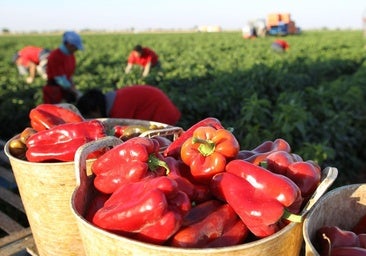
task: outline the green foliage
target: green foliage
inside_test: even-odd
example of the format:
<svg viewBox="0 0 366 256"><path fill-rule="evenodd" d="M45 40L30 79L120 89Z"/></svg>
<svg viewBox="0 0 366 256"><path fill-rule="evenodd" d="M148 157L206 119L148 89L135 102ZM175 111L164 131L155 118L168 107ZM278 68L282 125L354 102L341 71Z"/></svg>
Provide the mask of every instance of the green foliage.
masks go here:
<svg viewBox="0 0 366 256"><path fill-rule="evenodd" d="M310 31L294 36L284 38L290 43L290 50L283 54L274 53L270 47L273 37L244 40L238 32L218 33L146 34L82 34L86 51L77 52L78 67L74 79L78 88L83 91L89 88L98 87L105 91L137 84L152 84L164 90L180 108L183 115L179 125L186 129L196 122L208 116L218 117L226 127L232 128L243 149L251 149L266 140L273 140L280 137L286 139L290 144L293 151L306 159L315 160L324 167L328 165L337 167L341 173L337 182L344 183L359 182L359 170L364 166L366 138L366 117L365 92L366 70L364 42L361 31ZM28 125L28 114L30 109L41 102L41 89L44 82L39 78L31 85L26 85L10 61L13 54L21 47L32 44L44 46L53 49L60 44L61 35L14 36L6 35L0 37L0 61L0 110L0 137L5 140L18 133ZM135 67L130 74L123 74L129 52L137 44L149 46L158 53L162 64L162 69L154 71L147 77L141 78L141 69Z"/></svg>

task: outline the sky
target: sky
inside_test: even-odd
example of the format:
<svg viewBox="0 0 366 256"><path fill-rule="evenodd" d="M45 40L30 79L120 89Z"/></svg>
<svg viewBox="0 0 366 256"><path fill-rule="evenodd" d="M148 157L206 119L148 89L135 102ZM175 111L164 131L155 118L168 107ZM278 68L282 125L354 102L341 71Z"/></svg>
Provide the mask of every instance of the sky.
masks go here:
<svg viewBox="0 0 366 256"><path fill-rule="evenodd" d="M240 29L246 25L249 20L264 18L271 13L290 13L295 25L303 30L324 28L333 29L363 29L363 17L366 17L366 0L255 0L251 1L245 0L99 0L65 0L59 1L47 0L0 0L0 29L8 29L12 32L42 31L95 29L100 30L121 30L134 28L135 30L156 29L188 29L200 26L219 26L224 29Z"/></svg>

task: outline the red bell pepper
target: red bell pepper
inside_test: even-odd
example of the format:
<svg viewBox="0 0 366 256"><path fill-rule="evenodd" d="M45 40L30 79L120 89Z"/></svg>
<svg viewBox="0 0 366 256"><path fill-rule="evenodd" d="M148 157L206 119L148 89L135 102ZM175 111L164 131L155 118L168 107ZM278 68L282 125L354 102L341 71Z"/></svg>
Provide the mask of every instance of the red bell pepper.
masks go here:
<svg viewBox="0 0 366 256"><path fill-rule="evenodd" d="M284 151L289 153L291 152L291 148L288 142L282 138L278 138L273 141L266 141L259 145L255 148L251 150L240 150L237 158L240 159L245 160L252 163L258 166L261 162L266 160L267 156L274 152L279 151Z"/></svg>
<svg viewBox="0 0 366 256"><path fill-rule="evenodd" d="M303 198L309 198L313 194L320 183L321 179L321 170L319 166L307 161L302 161L298 162L294 162L288 166L287 171L285 175L293 181L300 188L301 192Z"/></svg>
<svg viewBox="0 0 366 256"><path fill-rule="evenodd" d="M55 126L66 123L72 123L85 121L83 117L77 113L69 109L59 106L51 104L41 104L31 110L29 114L30 121L32 128L38 131L49 129Z"/></svg>
<svg viewBox="0 0 366 256"><path fill-rule="evenodd" d="M263 163L266 168L272 172L276 173L281 174L291 179L295 184L299 186L301 193L304 198L309 198L314 192L319 184L321 180L321 170L319 165L312 161L303 161L301 157L295 154L284 151L275 151L268 155Z"/></svg>
<svg viewBox="0 0 366 256"><path fill-rule="evenodd" d="M181 228L172 238L170 245L175 247L192 248L201 248L225 246L235 245L241 242L246 238L248 231L245 225L237 225L240 220L230 205L221 203L217 204L208 203L210 204L204 204L208 207L213 208L209 213L207 210L203 211L197 222L194 222L187 226ZM225 239L228 232L234 235L229 239ZM190 211L196 211L193 207Z"/></svg>
<svg viewBox="0 0 366 256"><path fill-rule="evenodd" d="M288 168L289 165L295 162L295 160L292 154L286 151L281 150L279 151L275 151L266 156L265 160L266 168L272 172L279 174L286 175Z"/></svg>
<svg viewBox="0 0 366 256"><path fill-rule="evenodd" d="M178 191L176 196L172 197L168 197L168 210L162 217L162 218L152 225L148 225L138 232L134 238L140 241L156 244L163 244L169 238L174 234L181 228L184 216L188 213L191 208L191 202L187 194L182 191Z"/></svg>
<svg viewBox="0 0 366 256"><path fill-rule="evenodd" d="M294 205L300 206L302 201L300 189L291 180L284 176L272 173L261 167L242 160L233 160L226 165L226 172L217 174L212 178L211 185L212 193L218 198L229 203L254 235L258 237L266 237L276 232L281 226L279 222L282 218L287 218L290 220L301 221L301 217L290 213L288 209Z"/></svg>
<svg viewBox="0 0 366 256"><path fill-rule="evenodd" d="M164 176L149 178L136 182L132 182L121 184L118 189L114 191L103 207L96 212L93 219L93 223L99 227L114 232L128 232L145 241L161 244L171 237L181 226L184 215L190 210L191 204L187 195L178 189L177 183L171 178Z"/></svg>
<svg viewBox="0 0 366 256"><path fill-rule="evenodd" d="M232 226L227 228L223 233L221 236L210 242L204 247L209 248L211 248L224 247L236 245L243 243L249 234L249 231L247 227L244 223L239 217L236 222Z"/></svg>
<svg viewBox="0 0 366 256"><path fill-rule="evenodd" d="M216 129L209 126L204 127L200 127L195 130L192 136L184 142L181 148L181 158L183 162L189 166L192 176L198 181L205 183L209 182L212 177L216 174L225 171L226 163L237 156L240 146L234 135L229 131L225 129Z"/></svg>
<svg viewBox="0 0 366 256"><path fill-rule="evenodd" d="M265 194L257 191L257 189L244 179L234 174L225 172L214 175L211 181L211 189L213 193L218 199L222 200L230 205L248 228L255 236L262 238L271 235L279 230L278 222L284 214L285 208L282 204Z"/></svg>
<svg viewBox="0 0 366 256"><path fill-rule="evenodd" d="M183 144L188 138L192 137L194 131L198 128L204 126L210 126L216 129L224 129L224 128L221 123L217 118L212 117L208 117L200 121L193 125L187 130L184 132L166 148L163 152L164 156L178 156L180 155L180 151Z"/></svg>
<svg viewBox="0 0 366 256"><path fill-rule="evenodd" d="M116 146L98 158L93 163L91 167L92 172L96 175L94 182L94 186L101 192L109 194L115 191L122 183L138 181L148 176L154 176L165 175L165 170L168 170L166 163L162 161L162 157L159 151L159 144L155 139L143 137L134 137Z"/></svg>
<svg viewBox="0 0 366 256"><path fill-rule="evenodd" d="M39 162L62 161L64 162L73 161L76 150L82 145L86 143L106 136L105 129L102 123L96 119L91 121L86 121L74 123L66 123L55 126L47 130L40 131L34 134L29 137L26 144L27 148L26 157L29 162ZM89 158L98 155L98 151L94 154L89 156Z"/></svg>
<svg viewBox="0 0 366 256"><path fill-rule="evenodd" d="M103 207L104 203L109 199L110 196L111 195L98 192L96 192L89 205L88 206L85 216L84 216L87 221L92 222L92 220L95 214L99 209Z"/></svg>
<svg viewBox="0 0 366 256"><path fill-rule="evenodd" d="M180 170L184 164L182 161L178 160L173 157L165 157L164 160L166 162L169 169L169 174L168 172L167 176L170 177L176 181L180 189L186 193L193 202L195 199L195 188L194 184L185 177L181 175Z"/></svg>
<svg viewBox="0 0 366 256"><path fill-rule="evenodd" d="M353 232L357 234L362 234L362 233L366 234L366 214L364 215L360 218L356 224L352 229Z"/></svg>
<svg viewBox="0 0 366 256"><path fill-rule="evenodd" d="M247 180L250 184L263 193L271 197L281 203L285 208L290 206L301 198L301 192L298 186L291 180L287 177L282 175L275 174L264 168L253 164L243 160L233 160L228 163L226 167L226 171L234 174Z"/></svg>
<svg viewBox="0 0 366 256"><path fill-rule="evenodd" d="M342 229L336 226L321 226L316 232L315 237L316 241L319 245L321 255L329 255L329 253L333 248L342 247L359 247L360 245L358 236L354 232Z"/></svg>

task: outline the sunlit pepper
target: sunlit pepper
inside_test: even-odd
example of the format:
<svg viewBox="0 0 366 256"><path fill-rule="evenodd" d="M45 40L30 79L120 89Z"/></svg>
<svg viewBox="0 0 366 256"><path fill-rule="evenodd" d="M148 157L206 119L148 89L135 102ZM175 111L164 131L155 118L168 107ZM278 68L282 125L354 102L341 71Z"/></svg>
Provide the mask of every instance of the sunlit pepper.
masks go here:
<svg viewBox="0 0 366 256"><path fill-rule="evenodd" d="M191 203L187 195L179 189L177 183L172 179L166 176L150 178L136 182L124 183L118 188L95 214L93 218L93 223L99 227L114 232L126 232L131 233L129 236L137 238L142 241L147 241L152 243L161 244L171 237L182 225L183 217L191 208Z"/></svg>
<svg viewBox="0 0 366 256"><path fill-rule="evenodd" d="M167 167L165 162L161 160L161 156L159 152L159 144L154 138L138 137L134 137L116 146L98 158L93 163L91 167L92 172L96 175L94 182L95 187L101 192L109 194L113 192L124 182L133 182L138 181L148 176L163 175L168 168Z"/></svg>
<svg viewBox="0 0 366 256"><path fill-rule="evenodd" d="M229 131L225 129L216 129L209 126L200 127L195 130L192 136L183 143L181 150L181 160L189 166L192 175L195 179L204 183L209 182L212 177L216 174L224 171L227 162L237 156L240 147L238 142L234 135Z"/></svg>
<svg viewBox="0 0 366 256"><path fill-rule="evenodd" d="M66 123L55 126L47 130L40 131L34 134L29 137L26 144L27 148L26 155L27 160L31 162L39 162L62 161L64 162L73 161L77 149L82 145L86 143L106 136L105 129L102 123L97 120L92 120L90 121L86 121L74 123Z"/></svg>
<svg viewBox="0 0 366 256"><path fill-rule="evenodd" d="M165 152L163 152L165 156L178 156L180 155L180 151L183 144L188 138L192 137L193 133L197 128L205 126L210 126L216 129L224 129L224 128L221 123L217 118L212 117L208 117L196 123L186 130L163 151Z"/></svg>
<svg viewBox="0 0 366 256"><path fill-rule="evenodd" d="M40 104L31 110L29 114L30 121L32 128L38 131L49 129L55 126L66 123L72 123L85 121L83 117L77 113L69 109L59 106L51 104Z"/></svg>
<svg viewBox="0 0 366 256"><path fill-rule="evenodd" d="M234 160L227 164L226 171L215 175L211 181L211 191L217 198L223 200L233 207L235 211L253 234L258 237L266 237L278 231L281 227L279 222L284 217L292 220L301 221L300 217L289 212L287 208L298 202L301 204L301 194L299 188L289 179L285 176L274 174L258 166L243 160Z"/></svg>

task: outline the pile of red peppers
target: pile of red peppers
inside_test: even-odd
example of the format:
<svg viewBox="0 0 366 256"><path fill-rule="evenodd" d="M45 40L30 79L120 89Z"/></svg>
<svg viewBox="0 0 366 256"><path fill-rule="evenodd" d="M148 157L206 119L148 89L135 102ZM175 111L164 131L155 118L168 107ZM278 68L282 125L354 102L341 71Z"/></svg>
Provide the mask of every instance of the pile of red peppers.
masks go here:
<svg viewBox="0 0 366 256"><path fill-rule="evenodd" d="M218 119L209 117L198 122L185 131L173 141L156 137L130 137L112 148L94 152L90 157L96 158L91 167L94 177L94 187L98 193L90 203L84 218L98 227L113 233L141 241L161 245L186 248L210 248L231 246L256 240L272 235L293 221L301 221L300 212L321 181L321 169L314 161L305 161L298 155L293 153L289 144L283 138L264 142L253 149L242 149L232 132L224 127ZM73 161L76 150L83 144L108 136L103 124L97 120L87 120L73 111L52 104L41 104L30 112L30 122L33 132L26 139L26 160L32 162L42 162Z"/></svg>
<svg viewBox="0 0 366 256"><path fill-rule="evenodd" d="M96 159L91 168L95 176L94 186L101 195L95 197L85 215L86 220L99 227L113 233L141 241L160 245L185 248L210 248L231 246L253 241L272 235L293 221L302 221L300 212L321 181L321 169L314 161L305 161L299 156L291 152L291 146L283 139L268 141L251 150L241 150L238 141L230 130L224 128L218 119L210 117L198 122L182 133L180 137L170 143L164 150L160 150L159 141L154 138L132 138L114 147Z"/></svg>
<svg viewBox="0 0 366 256"><path fill-rule="evenodd" d="M50 104L41 104L31 110L29 114L31 128L36 131L25 140L26 151L25 155L28 162L66 162L73 161L76 150L82 145L84 144L101 138L107 136L104 125L99 120L85 120L81 115L70 109L56 105ZM88 157L90 158L96 157L103 152L96 152Z"/></svg>
<svg viewBox="0 0 366 256"><path fill-rule="evenodd" d="M326 225L322 226L316 231L314 245L316 245L319 255L324 256L366 256L366 213L358 221L350 230L345 229L338 226L332 225Z"/></svg>

